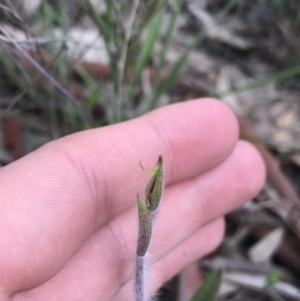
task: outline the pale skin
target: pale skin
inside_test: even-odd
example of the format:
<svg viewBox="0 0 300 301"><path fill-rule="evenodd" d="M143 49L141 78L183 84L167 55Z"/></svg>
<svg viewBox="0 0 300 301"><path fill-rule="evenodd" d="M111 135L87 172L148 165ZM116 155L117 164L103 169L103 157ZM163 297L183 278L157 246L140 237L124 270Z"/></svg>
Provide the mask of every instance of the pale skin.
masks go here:
<svg viewBox="0 0 300 301"><path fill-rule="evenodd" d="M238 141L238 125L233 113L222 102L210 99L203 99L176 104L159 109L134 120L112 126L81 132L50 143L18 161L0 170L0 251L0 300L26 301L97 300L134 300L135 254L138 227L137 220L136 193L142 193L149 178L139 166L139 159L149 169L155 164L159 155L163 155L165 171L165 190L150 249L148 291L153 292L163 283L191 262L214 250L222 240L224 228L223 216L258 193L264 182L265 168L262 160L255 148L247 142Z"/></svg>

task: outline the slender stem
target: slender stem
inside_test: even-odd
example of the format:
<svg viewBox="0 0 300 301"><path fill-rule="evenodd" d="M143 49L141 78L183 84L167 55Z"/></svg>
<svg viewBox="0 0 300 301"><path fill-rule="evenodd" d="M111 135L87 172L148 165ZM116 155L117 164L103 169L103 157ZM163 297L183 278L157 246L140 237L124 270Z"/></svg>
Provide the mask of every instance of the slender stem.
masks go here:
<svg viewBox="0 0 300 301"><path fill-rule="evenodd" d="M55 80L48 72L23 49L8 33L3 27L4 26L0 26L0 29L5 37L9 40L10 43L12 43L16 50L27 60L40 72L40 75L45 77L53 87L54 87L63 95L75 106L81 111L83 115L90 124L91 126L96 127L96 123L90 114L78 100L73 97L70 93Z"/></svg>
<svg viewBox="0 0 300 301"><path fill-rule="evenodd" d="M144 272L145 256L137 256L136 269L136 301L145 301L145 295L144 276Z"/></svg>
<svg viewBox="0 0 300 301"><path fill-rule="evenodd" d="M122 91L124 74L125 70L125 66L127 54L128 47L131 35L133 25L136 14L140 1L141 0L134 0L132 7L125 30L125 36L121 51L119 64L118 85L118 91L116 117L117 121L121 121L122 116L121 112L122 108Z"/></svg>
<svg viewBox="0 0 300 301"><path fill-rule="evenodd" d="M28 92L30 88L34 86L34 85L41 77L41 75L39 75L29 84L32 84L24 88L22 92L12 101L10 105L4 112L4 113L0 115L0 120L9 112L24 95ZM56 54L52 61L46 66L45 70L46 70L52 66L52 65L58 58L66 48L65 47L61 47L60 51Z"/></svg>

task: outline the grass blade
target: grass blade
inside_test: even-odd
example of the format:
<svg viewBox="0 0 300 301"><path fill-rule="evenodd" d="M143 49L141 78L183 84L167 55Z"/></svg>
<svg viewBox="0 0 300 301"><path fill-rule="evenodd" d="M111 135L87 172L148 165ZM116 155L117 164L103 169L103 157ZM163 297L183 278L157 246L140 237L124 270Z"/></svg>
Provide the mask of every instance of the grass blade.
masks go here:
<svg viewBox="0 0 300 301"><path fill-rule="evenodd" d="M201 31L195 39L193 43L188 47L175 64L174 64L169 73L169 76L163 81L161 85L158 89L156 93L155 92L152 94L152 98L148 101L147 110L147 111L153 109L155 106L159 98L165 93L173 86L187 59L189 55L196 45L201 42L203 38L204 38L206 33L205 31ZM218 17L219 18L226 14L231 8L235 6L238 0L231 0L224 6Z"/></svg>
<svg viewBox="0 0 300 301"><path fill-rule="evenodd" d="M93 5L90 0L86 0L87 6L92 17L95 23L99 29L103 36L106 42L108 43L109 39L110 41L111 32L109 24L105 19L105 16L100 16L100 15Z"/></svg>
<svg viewBox="0 0 300 301"><path fill-rule="evenodd" d="M280 81L294 76L300 74L300 65L299 65L287 69L282 71L265 77L261 79L255 80L254 81L242 86L222 92L216 94L216 97L221 98L230 95L253 89L261 87L271 83Z"/></svg>
<svg viewBox="0 0 300 301"><path fill-rule="evenodd" d="M112 73L112 77L115 85L116 87L117 81L117 63L116 54L117 44L116 40L117 38L114 32L114 27L111 25L114 24L114 20L110 18L112 18L112 16L107 13L100 15L93 5L90 0L86 0L87 6L95 24L98 28L100 32L103 36L107 53L109 57L110 65Z"/></svg>
<svg viewBox="0 0 300 301"><path fill-rule="evenodd" d="M164 14L165 11L163 6L156 14L155 14L149 24L148 30L146 38L143 42L139 57L138 57L136 69L135 76L132 82L132 86L134 87L139 83L141 76L142 72L146 67L150 59L154 46L155 42L158 38L159 31L160 29Z"/></svg>
<svg viewBox="0 0 300 301"><path fill-rule="evenodd" d="M183 0L177 0L175 3L176 7L174 8L172 16L168 26L167 33L165 38L165 42L161 51L160 56L159 62L154 74L152 90L149 99L147 100L146 107L146 111L152 110L156 105L158 98L156 92L158 88L160 77L161 72L164 64L165 62L166 54L169 48L169 47L172 37L174 31L174 27L176 23L177 18L181 10Z"/></svg>
<svg viewBox="0 0 300 301"><path fill-rule="evenodd" d="M187 59L189 55L192 50L205 36L205 32L203 31L198 34L198 35L193 43L188 47L175 64L174 64L169 73L169 75L162 83L158 90L156 95L155 96L157 99L171 88L175 82Z"/></svg>
<svg viewBox="0 0 300 301"><path fill-rule="evenodd" d="M221 283L223 270L222 269L218 269L211 273L203 282L194 295L190 301L213 301L216 299Z"/></svg>

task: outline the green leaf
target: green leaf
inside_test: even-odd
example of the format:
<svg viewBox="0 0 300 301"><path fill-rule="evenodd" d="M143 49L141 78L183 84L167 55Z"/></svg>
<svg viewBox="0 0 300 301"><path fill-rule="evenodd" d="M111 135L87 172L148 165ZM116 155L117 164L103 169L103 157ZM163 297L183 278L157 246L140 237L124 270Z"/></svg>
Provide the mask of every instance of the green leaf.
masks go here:
<svg viewBox="0 0 300 301"><path fill-rule="evenodd" d="M194 295L190 301L213 301L216 299L221 283L223 271L221 267L220 269L216 270L209 275L203 282Z"/></svg>
<svg viewBox="0 0 300 301"><path fill-rule="evenodd" d="M216 94L216 97L220 98L242 92L261 87L274 82L278 82L289 78L294 76L300 74L300 65L296 65L296 66L291 67L279 72L262 78L251 82L242 86L222 92Z"/></svg>
<svg viewBox="0 0 300 301"><path fill-rule="evenodd" d="M152 90L146 105L146 112L151 110L155 107L159 97L159 95L157 95L157 91L161 73L163 66L165 62L167 52L169 48L174 31L174 26L175 28L176 21L181 10L183 0L176 0L174 3L174 7L171 19L168 25L167 31L161 52L160 51L160 56L158 65L156 66L154 75L153 84Z"/></svg>
<svg viewBox="0 0 300 301"><path fill-rule="evenodd" d="M87 6L91 15L92 16L95 23L97 25L104 37L106 43L107 41L107 44L110 39L111 35L112 32L111 31L110 25L106 17L106 15L100 15L90 0L86 0Z"/></svg>
<svg viewBox="0 0 300 301"><path fill-rule="evenodd" d="M149 247L150 242L152 233L152 219L149 211L144 203L139 196L138 194L137 197L138 212L139 230L138 238L137 251L137 255L140 256L144 256L146 253Z"/></svg>
<svg viewBox="0 0 300 301"><path fill-rule="evenodd" d="M174 84L179 75L191 52L197 45L197 44L201 42L206 35L206 31L204 30L199 32L194 41L183 53L172 67L167 77L156 91L152 91L152 94L150 98L147 103L147 110L153 109L159 98L165 93L170 90L170 89ZM231 8L235 6L238 0L230 0L222 9L218 17L219 18L226 14ZM180 2L177 3L180 5Z"/></svg>
<svg viewBox="0 0 300 301"><path fill-rule="evenodd" d="M107 53L109 57L110 63L110 65L112 72L113 79L115 79L115 73L117 72L116 67L116 65L117 61L115 56L116 54L117 43L118 37L115 33L114 30L114 26L115 20L114 20L110 9L105 13L100 15L100 14L94 6L90 0L84 0L86 1L88 10L96 26L98 27L99 31L103 36Z"/></svg>
<svg viewBox="0 0 300 301"><path fill-rule="evenodd" d="M194 41L185 51L180 57L176 63L173 66L168 76L163 82L159 89L158 90L156 97L158 98L163 94L167 92L173 85L175 82L185 63L190 53L194 48L205 36L205 32L201 31L198 35Z"/></svg>
<svg viewBox="0 0 300 301"><path fill-rule="evenodd" d="M146 204L148 209L153 213L157 210L160 204L162 198L163 188L163 180L164 176L163 165L163 159L160 155L157 163L153 168L151 172L152 176L146 187L145 196L146 194Z"/></svg>
<svg viewBox="0 0 300 301"><path fill-rule="evenodd" d="M281 274L279 270L274 270L272 271L267 275L266 282L267 287L270 288L273 286L280 280Z"/></svg>
<svg viewBox="0 0 300 301"><path fill-rule="evenodd" d="M160 29L164 14L164 9L160 9L153 17L151 21L150 22L145 40L143 42L142 48L141 48L139 57L138 57L135 76L133 80L132 85L133 87L137 85L140 80L142 72L146 68L152 54L155 42L158 38L159 31Z"/></svg>

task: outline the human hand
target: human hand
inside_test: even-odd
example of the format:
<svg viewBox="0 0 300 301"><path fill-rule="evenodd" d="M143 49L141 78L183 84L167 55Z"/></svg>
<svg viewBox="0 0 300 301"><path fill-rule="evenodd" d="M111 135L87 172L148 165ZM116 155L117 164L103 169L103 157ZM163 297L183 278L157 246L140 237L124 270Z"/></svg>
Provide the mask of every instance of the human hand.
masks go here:
<svg viewBox="0 0 300 301"><path fill-rule="evenodd" d="M138 229L136 200L136 194L143 192L149 177L139 167L140 158L145 168L151 168L156 162L158 155L163 155L165 170L165 191L150 248L150 259L148 289L152 293L165 281L181 270L186 265L216 248L222 239L224 227L223 215L254 196L262 186L265 175L264 165L255 148L250 143L238 141L238 125L232 112L221 102L207 99L176 104L159 109L139 118L127 122L74 134L50 143L25 157L0 170L0 191L1 199L0 222L0 300L26 301L97 300L134 300L135 255Z"/></svg>

